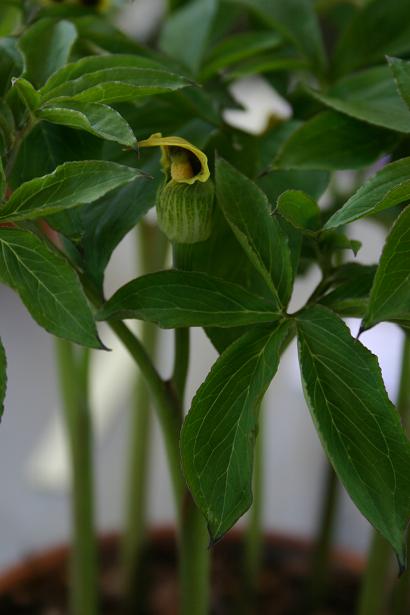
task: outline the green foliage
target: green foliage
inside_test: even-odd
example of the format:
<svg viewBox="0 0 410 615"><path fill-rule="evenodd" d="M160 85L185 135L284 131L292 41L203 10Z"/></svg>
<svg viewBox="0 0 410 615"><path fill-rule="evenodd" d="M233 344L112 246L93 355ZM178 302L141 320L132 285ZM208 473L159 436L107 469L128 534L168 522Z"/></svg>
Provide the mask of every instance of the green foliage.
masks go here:
<svg viewBox="0 0 410 615"><path fill-rule="evenodd" d="M340 317L362 317L362 331L386 320L410 328L409 244L410 203L410 50L407 0L347 2L296 0L171 0L163 22L145 46L120 31L104 8L60 2L31 11L18 0L5 0L0 9L0 281L16 290L36 322L52 334L91 348L102 348L87 296L96 303L98 320L106 320L132 353L153 394L163 430L178 502L184 488L177 438L180 432L183 472L194 499L208 523L212 541L220 539L252 503L252 466L260 402L277 369L285 346L298 334L300 363L306 399L327 455L358 508L391 544L404 564L403 534L410 516L410 447L385 390L376 358L350 334ZM212 224L194 239L189 229L173 248L175 268L132 279L104 302L104 274L114 249L151 208L158 205L165 159L175 162L179 151L169 150L161 162L161 149L137 146L155 132L165 137L183 137L206 155L216 195ZM241 108L229 86L233 79L258 74L289 102L292 114L289 120L272 111L261 134L250 134L229 125L225 111ZM194 398L182 428L183 408L175 408L187 366L185 328L202 326L220 354ZM175 372L169 387L142 346L120 320L126 318L149 321L165 328L177 328ZM389 231L379 264L363 265L357 256L362 238L345 227L364 217L373 217ZM194 195L205 188L197 182L194 189L185 181L197 175L197 159L187 157L183 174L175 179L187 220L199 220ZM295 314L287 313L295 281L316 265L322 277L304 306ZM6 383L6 357L0 343L0 405L2 409ZM352 262L341 262L347 253Z"/></svg>
<svg viewBox="0 0 410 615"><path fill-rule="evenodd" d="M94 320L77 275L66 260L37 236L32 233L19 229L3 228L0 232L0 280L17 291L33 318L46 330L60 337L94 348L101 348L101 343L98 338Z"/></svg>
<svg viewBox="0 0 410 615"><path fill-rule="evenodd" d="M104 139L117 142L131 147L135 144L136 140L132 130L124 118L114 109L104 104L83 102L60 99L45 105L38 110L37 116L41 119L57 124L68 126L72 128L81 129Z"/></svg>
<svg viewBox="0 0 410 615"><path fill-rule="evenodd" d="M256 185L223 160L218 160L216 166L216 184L217 200L230 227L255 267L266 283L278 305L286 305L290 297L292 286L292 272L290 254L286 237L277 221L271 216L268 200ZM248 206L252 202L252 209Z"/></svg>
<svg viewBox="0 0 410 615"><path fill-rule="evenodd" d="M24 77L32 82L34 86L39 87L45 83L49 76L67 63L74 43L77 37L77 33L75 28L71 22L63 20L59 21L45 18L37 22L26 30L20 39L19 46L24 58Z"/></svg>
<svg viewBox="0 0 410 615"><path fill-rule="evenodd" d="M386 241L371 291L367 310L362 323L363 329L367 329L382 321L394 321L399 322L408 327L410 326L410 208L406 207L396 221Z"/></svg>
<svg viewBox="0 0 410 615"><path fill-rule="evenodd" d="M199 272L165 271L144 276L130 282L117 291L97 316L101 319L112 319L137 318L153 322L165 328L200 326L230 327L270 322L277 320L280 315L272 304L262 298L252 294L238 285Z"/></svg>
<svg viewBox="0 0 410 615"><path fill-rule="evenodd" d="M408 471L410 460L410 445L400 423L400 418L387 396L377 359L358 341L352 338L346 326L333 312L319 306L305 310L297 319L299 353L303 386L307 403L326 452L344 486L359 509L393 546L401 563L405 561L406 546L405 533L410 511L410 477Z"/></svg>
<svg viewBox="0 0 410 615"><path fill-rule="evenodd" d="M220 356L194 398L181 435L181 447L183 470L193 497L206 518L212 542L219 540L249 507L252 501L251 485L252 481L253 452L257 429L259 405L266 390L278 367L281 350L292 329L290 322L280 322L272 329L254 328L228 347Z"/></svg>
<svg viewBox="0 0 410 615"><path fill-rule="evenodd" d="M329 229L341 226L368 215L376 213L401 204L410 198L410 158L403 158L384 167L379 171L364 184L357 191L326 223L325 228Z"/></svg>
<svg viewBox="0 0 410 615"><path fill-rule="evenodd" d="M393 133L379 129L336 112L330 111L325 111L314 116L293 133L280 150L274 162L275 167L293 169L318 169L329 170L361 168L372 163L383 153L388 151L396 143L396 138Z"/></svg>
<svg viewBox="0 0 410 615"><path fill-rule="evenodd" d="M142 173L138 170L111 162L105 161L85 161L83 162L68 162L57 167L53 173L28 181L15 190L8 202L0 211L0 221L18 221L38 218L87 203L91 203L115 188L130 182Z"/></svg>

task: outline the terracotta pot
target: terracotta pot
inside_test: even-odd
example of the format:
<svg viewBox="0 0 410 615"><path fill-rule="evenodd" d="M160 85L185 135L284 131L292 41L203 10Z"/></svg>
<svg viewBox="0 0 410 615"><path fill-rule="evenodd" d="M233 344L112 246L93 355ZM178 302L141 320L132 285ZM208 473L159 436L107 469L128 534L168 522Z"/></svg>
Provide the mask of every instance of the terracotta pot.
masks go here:
<svg viewBox="0 0 410 615"><path fill-rule="evenodd" d="M4 571L0 576L0 615L19 613L59 615L66 612L63 607L67 596L69 547L65 545L50 549L40 554L28 557L22 563ZM302 593L308 577L313 545L307 540L269 532L265 537L264 556L265 566L261 574L257 613L273 615L291 613L295 615L303 615L306 611L296 606L295 592ZM151 530L144 562L144 576L142 587L155 586L153 594L142 612L154 615L167 615L177 613L178 589L174 532L171 528L165 527ZM238 531L231 531L213 550L213 589L212 612L227 615L237 613L238 605L243 602L243 577L240 570L242 534ZM363 558L348 552L339 551L332 554L330 577L330 596L323 614L351 614L364 563ZM119 601L120 589L117 559L119 539L116 533L104 535L100 540L101 567L102 571L101 583L104 588L105 605L100 614L118 615L121 611L115 606ZM46 590L50 592L48 611L40 605Z"/></svg>

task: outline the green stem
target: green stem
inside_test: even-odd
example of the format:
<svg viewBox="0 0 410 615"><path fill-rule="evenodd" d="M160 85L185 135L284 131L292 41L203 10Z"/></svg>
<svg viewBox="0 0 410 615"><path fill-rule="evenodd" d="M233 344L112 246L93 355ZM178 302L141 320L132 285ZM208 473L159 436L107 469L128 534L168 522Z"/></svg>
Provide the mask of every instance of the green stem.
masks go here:
<svg viewBox="0 0 410 615"><path fill-rule="evenodd" d="M179 423L178 418L179 410L176 406L174 396L155 368L147 352L139 340L122 321L110 321L109 325L116 335L122 342L137 364L154 400L164 440L173 489L179 519L181 514L181 506L184 490L184 483L180 466L179 443Z"/></svg>
<svg viewBox="0 0 410 615"><path fill-rule="evenodd" d="M361 591L358 604L357 615L381 615L385 613L386 607L387 580L391 562L391 547L383 537L376 531L374 531L368 557L367 567L362 584Z"/></svg>
<svg viewBox="0 0 410 615"><path fill-rule="evenodd" d="M247 584L247 591L251 599L257 590L262 561L263 538L262 519L263 495L263 453L264 449L263 434L263 406L261 406L259 413L259 425L257 437L255 443L254 463L253 474L253 501L245 536L245 568Z"/></svg>
<svg viewBox="0 0 410 615"><path fill-rule="evenodd" d="M134 391L134 406L131 418L128 467L128 477L126 493L125 520L122 544L122 567L125 601L128 610L132 612L136 607L140 587L138 583L141 554L141 549L144 541L146 525L146 501L149 445L151 432L151 408L149 391L141 375L137 372ZM139 258L141 273L147 273L159 269L164 265L167 245L162 235L154 225L143 221L138 225L139 249ZM158 341L158 328L150 323L142 322L141 327L141 340L149 355L154 359Z"/></svg>
<svg viewBox="0 0 410 615"><path fill-rule="evenodd" d="M410 434L410 334L406 334L404 341L402 360L402 367L399 392L397 407L402 419L403 425L408 435ZM393 597L393 604L392 615L408 615L410 612L410 573L408 569L402 576L398 582ZM407 552L410 553L410 532L407 541Z"/></svg>
<svg viewBox="0 0 410 615"><path fill-rule="evenodd" d="M210 553L208 547L208 533L204 517L195 504L189 492L185 490L181 515L181 521L179 531L179 563L181 604L180 609L181 615L207 615L209 608L209 577ZM185 391L189 365L190 344L189 333L189 328L175 329L175 345L173 374L171 383L176 395L180 409L180 421L182 426ZM175 268L190 270L192 246L179 245L174 245L173 258Z"/></svg>
<svg viewBox="0 0 410 615"><path fill-rule="evenodd" d="M325 492L322 501L322 507L320 518L319 532L317 537L313 555L310 594L310 602L313 611L323 605L322 604L327 588L329 572L330 557L337 505L338 495L338 482L336 474L332 466L328 464L326 470Z"/></svg>
<svg viewBox="0 0 410 615"><path fill-rule="evenodd" d="M207 615L209 611L209 578L210 552L208 548L209 536L204 518L192 499L188 491L186 491L182 513L182 524L180 530L179 552L180 570L180 590L181 598L180 611L181 615Z"/></svg>
<svg viewBox="0 0 410 615"><path fill-rule="evenodd" d="M378 532L374 533L368 559L368 565L363 582L359 602L358 615L380 615L385 612L388 580L391 563L391 549L388 543ZM397 407L402 419L404 427L409 434L410 428L410 336L406 335L404 342L402 354L402 363ZM408 613L410 608L409 598L410 594L410 577L408 571L399 582L394 597L394 608L393 615L404 615Z"/></svg>
<svg viewBox="0 0 410 615"><path fill-rule="evenodd" d="M73 545L71 557L71 615L97 615L97 555L94 525L92 451L92 431L88 400L89 349L78 349L82 354L80 362L76 360L75 349L69 341L57 340L56 345L61 393L67 430L72 472L72 487Z"/></svg>

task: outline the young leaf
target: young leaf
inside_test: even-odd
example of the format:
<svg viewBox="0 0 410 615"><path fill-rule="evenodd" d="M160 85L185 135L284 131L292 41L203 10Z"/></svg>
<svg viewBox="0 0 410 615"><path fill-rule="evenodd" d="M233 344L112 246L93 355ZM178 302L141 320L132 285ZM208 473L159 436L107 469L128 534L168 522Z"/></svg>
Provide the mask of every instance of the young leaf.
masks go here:
<svg viewBox="0 0 410 615"><path fill-rule="evenodd" d="M321 304L344 316L359 317L363 317L367 308L370 292L377 267L373 265L364 265L357 263L346 263L337 269L331 277L329 290L319 300Z"/></svg>
<svg viewBox="0 0 410 615"><path fill-rule="evenodd" d="M12 80L12 86L16 89L18 93L20 98L25 106L28 110L33 111L39 106L40 102L40 96L31 83L25 79L20 77Z"/></svg>
<svg viewBox="0 0 410 615"><path fill-rule="evenodd" d="M269 24L277 29L285 36L292 41L295 46L322 72L326 62L323 43L317 18L312 2L308 0L240 0L240 3L252 10Z"/></svg>
<svg viewBox="0 0 410 615"><path fill-rule="evenodd" d="M32 316L40 326L55 335L92 348L102 348L97 333L93 316L84 294L76 273L66 260L36 235L23 230L8 228L0 228L0 280L17 291Z"/></svg>
<svg viewBox="0 0 410 615"><path fill-rule="evenodd" d="M283 146L274 162L274 167L293 169L321 169L325 170L354 169L366 166L373 162L384 152L389 150L397 138L395 134L356 120L342 114L331 111L325 111L314 116L293 133Z"/></svg>
<svg viewBox="0 0 410 615"><path fill-rule="evenodd" d="M240 286L203 273L182 271L162 271L137 278L119 289L98 314L97 318L101 320L135 318L154 322L164 328L203 326L231 327L276 321L280 316L274 306L264 299L253 294Z"/></svg>
<svg viewBox="0 0 410 615"><path fill-rule="evenodd" d="M5 349L0 339L0 419L2 415L4 410L4 401L6 392L7 380L7 362Z"/></svg>
<svg viewBox="0 0 410 615"><path fill-rule="evenodd" d="M406 61L396 58L389 58L389 65L394 77L399 91L403 99L410 109L410 62Z"/></svg>
<svg viewBox="0 0 410 615"><path fill-rule="evenodd" d="M213 20L216 14L217 6L217 0L195 0L185 6L170 15L170 16L165 22L160 38L160 46L162 50L189 68L195 75L200 67L206 48L211 30Z"/></svg>
<svg viewBox="0 0 410 615"><path fill-rule="evenodd" d="M362 329L366 330L382 321L395 321L410 326L410 207L406 207L394 224L387 238L374 280L367 311L363 320Z"/></svg>
<svg viewBox="0 0 410 615"><path fill-rule="evenodd" d="M90 203L117 187L128 183L142 174L139 170L107 161L83 161L79 162L67 162L57 167L53 173L28 181L17 188L4 206L0 208L0 221L13 221L33 219L87 203Z"/></svg>
<svg viewBox="0 0 410 615"><path fill-rule="evenodd" d="M293 226L298 229L303 230L317 231L320 227L320 209L317 203L308 195L301 191L295 190L287 190L280 195L277 203L275 212L279 214Z"/></svg>
<svg viewBox="0 0 410 615"><path fill-rule="evenodd" d="M136 139L131 128L126 120L114 109L104 104L94 103L85 103L77 101L60 99L60 100L47 104L38 110L36 115L40 118L56 124L64 125L73 128L84 130L104 139L115 141L123 145L132 146L136 143Z"/></svg>
<svg viewBox="0 0 410 615"><path fill-rule="evenodd" d="M352 72L360 67L375 63L383 60L386 54L401 54L410 51L410 26L407 0L397 0L389 2L385 0L374 0L356 12L341 37L335 52L335 67L337 72Z"/></svg>
<svg viewBox="0 0 410 615"><path fill-rule="evenodd" d="M286 237L276 219L272 217L269 204L266 196L253 182L240 173L224 160L220 159L216 161L216 187L217 201L234 233L253 264L264 280L277 302L286 305L289 300L292 287L292 271L290 254Z"/></svg>
<svg viewBox="0 0 410 615"><path fill-rule="evenodd" d="M308 90L316 99L335 110L371 124L404 133L410 133L410 112L398 92L390 70L388 66L381 66L372 68L346 77L338 82L325 94L312 90Z"/></svg>
<svg viewBox="0 0 410 615"><path fill-rule="evenodd" d="M401 564L405 561L405 532L410 514L410 444L402 428L399 415L390 401L385 390L377 358L358 341L353 338L345 324L333 313L325 308L318 306L303 311L297 318L299 356L305 397L323 445L330 460L351 498L362 513L392 545Z"/></svg>
<svg viewBox="0 0 410 615"><path fill-rule="evenodd" d="M331 229L346 224L363 217L376 213L403 203L410 199L410 157L399 160L385 166L359 188L355 194L345 203L343 207L330 217L324 228Z"/></svg>
<svg viewBox="0 0 410 615"><path fill-rule="evenodd" d="M72 47L77 37L77 33L74 26L71 22L63 20L59 21L49 18L44 18L39 20L29 27L20 38L19 46L24 56L24 76L37 87L43 85L50 75L66 64L71 52Z"/></svg>
<svg viewBox="0 0 410 615"><path fill-rule="evenodd" d="M252 481L253 451L257 430L259 404L277 369L282 348L293 327L290 321L282 321L272 329L254 328L241 337L224 351L214 365L193 399L191 408L185 420L181 435L181 450L183 470L190 490L196 503L206 517L212 542L219 540L249 507L252 501Z"/></svg>

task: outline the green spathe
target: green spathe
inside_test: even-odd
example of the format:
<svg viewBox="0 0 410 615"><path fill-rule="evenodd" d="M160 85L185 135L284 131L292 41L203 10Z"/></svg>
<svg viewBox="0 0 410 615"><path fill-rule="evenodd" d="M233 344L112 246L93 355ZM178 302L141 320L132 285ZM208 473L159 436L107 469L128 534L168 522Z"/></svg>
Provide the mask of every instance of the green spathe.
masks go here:
<svg viewBox="0 0 410 615"><path fill-rule="evenodd" d="M158 224L170 241L189 244L205 241L211 235L214 204L214 185L211 179L204 183L198 182L191 184L183 183L171 180L161 187L158 193L157 204Z"/></svg>

